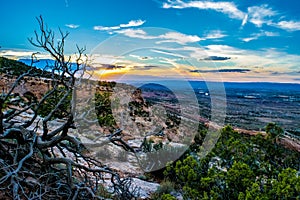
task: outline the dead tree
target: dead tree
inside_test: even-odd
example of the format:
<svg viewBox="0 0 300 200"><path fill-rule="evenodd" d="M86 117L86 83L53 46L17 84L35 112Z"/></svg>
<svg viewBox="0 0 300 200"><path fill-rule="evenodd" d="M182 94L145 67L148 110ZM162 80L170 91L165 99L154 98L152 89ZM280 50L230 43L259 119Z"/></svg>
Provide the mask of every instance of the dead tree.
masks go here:
<svg viewBox="0 0 300 200"><path fill-rule="evenodd" d="M70 57L65 55L64 49L66 39L69 33L65 33L59 30L60 36L58 43L53 31L45 25L42 17L38 17L39 30L35 32L35 37L28 40L31 44L48 52L55 62L51 68L51 72L43 72L51 75L51 88L39 101L22 102L19 100L18 105L10 106L10 102L15 89L22 79L27 76L43 76L40 74L34 74L30 71L21 75L7 93L2 95L0 101L0 196L15 199L96 199L112 198L129 199L134 198L134 190L129 189L130 183L129 179L121 178L118 173L103 165L98 161L83 153L84 147L79 139L69 134L70 130L74 128L74 117L76 96L74 92L76 85L76 74L85 68L87 56L84 53L85 49L77 47L77 52L75 62ZM43 117L39 117L39 112L45 103L58 91L60 95L55 105L47 115ZM68 102L71 95L72 99L64 111L63 123L59 126L54 127L50 125L51 121L55 116L55 112L60 112L61 106ZM105 183L111 185L111 189L107 192L103 190ZM19 119L27 112L27 118L22 120ZM28 120L28 111L31 113Z"/></svg>

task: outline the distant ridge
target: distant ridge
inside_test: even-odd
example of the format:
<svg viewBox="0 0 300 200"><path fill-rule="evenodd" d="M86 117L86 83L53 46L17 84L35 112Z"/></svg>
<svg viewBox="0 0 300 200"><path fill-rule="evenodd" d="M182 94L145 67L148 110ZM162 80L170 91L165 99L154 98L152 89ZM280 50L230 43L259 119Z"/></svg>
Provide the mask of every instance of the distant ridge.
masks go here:
<svg viewBox="0 0 300 200"><path fill-rule="evenodd" d="M33 67L30 66L22 62L10 59L4 57L0 57L0 74L4 74L12 76L19 76L31 70L28 76L38 77L45 78L51 78L51 73L37 68L33 66Z"/></svg>
<svg viewBox="0 0 300 200"><path fill-rule="evenodd" d="M34 63L33 66L38 69L40 69L46 71L52 68L55 64L55 60L51 59L39 59L38 62ZM19 59L18 61L27 65L31 65L31 59ZM70 63L72 67L76 68L76 63Z"/></svg>

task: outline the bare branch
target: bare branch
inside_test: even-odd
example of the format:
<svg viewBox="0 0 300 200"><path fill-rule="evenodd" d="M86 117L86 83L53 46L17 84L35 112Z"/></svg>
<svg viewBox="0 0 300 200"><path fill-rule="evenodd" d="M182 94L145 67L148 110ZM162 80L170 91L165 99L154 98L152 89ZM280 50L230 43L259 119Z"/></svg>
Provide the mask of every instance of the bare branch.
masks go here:
<svg viewBox="0 0 300 200"><path fill-rule="evenodd" d="M130 179L122 179L118 173L112 170L90 156L84 153L85 146L75 137L71 135L69 130L74 128L74 118L76 107L76 74L86 69L88 57L84 54L85 48L76 47L77 52L75 56L65 56L65 43L69 33L59 29L59 42L57 39L54 31L48 28L41 16L37 17L39 30L34 32L34 37L28 40L34 46L40 48L50 54L55 61L53 66L45 66L44 71L40 74L33 74L31 70L17 77L8 92L0 97L0 190L9 195L9 199L104 199L98 191L100 184L106 183L104 177L110 177L110 183L113 189L112 195L121 199L130 199L134 198L133 192L128 189L131 183ZM27 102L23 101L22 94L16 94L16 90L21 81L27 77L32 76L41 76L46 74L50 81L51 86L47 92L34 102ZM107 141L122 147L128 151L134 152L134 149L129 146L121 137L121 129L112 134L107 137ZM50 122L56 118L55 114L62 111L61 107L64 107L64 114L62 118L62 123L53 127ZM13 106L10 98L12 94L17 95L21 100L15 102ZM44 116L40 116L42 111L49 102L50 109ZM38 62L36 53L32 55L31 67ZM57 93L59 93L55 102L51 102ZM68 103L70 95L73 101Z"/></svg>

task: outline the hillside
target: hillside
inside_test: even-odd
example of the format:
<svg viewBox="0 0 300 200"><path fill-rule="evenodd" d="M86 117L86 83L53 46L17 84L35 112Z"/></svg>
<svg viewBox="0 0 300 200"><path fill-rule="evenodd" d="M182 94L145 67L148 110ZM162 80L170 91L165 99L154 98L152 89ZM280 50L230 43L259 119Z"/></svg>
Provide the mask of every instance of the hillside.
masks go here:
<svg viewBox="0 0 300 200"><path fill-rule="evenodd" d="M32 67L25 64L21 62L3 57L0 57L0 74L4 74L12 76L19 76L31 70L28 76L36 76L40 77L49 78L51 77L51 73L50 72L46 72L40 69L35 68L37 67Z"/></svg>

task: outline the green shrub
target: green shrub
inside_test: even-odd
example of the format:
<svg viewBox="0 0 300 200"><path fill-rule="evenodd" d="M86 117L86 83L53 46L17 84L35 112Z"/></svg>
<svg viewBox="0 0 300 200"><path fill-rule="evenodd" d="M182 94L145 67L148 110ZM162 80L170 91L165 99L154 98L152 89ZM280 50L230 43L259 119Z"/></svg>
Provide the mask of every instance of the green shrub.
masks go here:
<svg viewBox="0 0 300 200"><path fill-rule="evenodd" d="M161 194L168 194L172 192L173 191L174 191L175 184L173 182L166 180L167 181L163 181L160 185L160 186L156 192L156 193Z"/></svg>
<svg viewBox="0 0 300 200"><path fill-rule="evenodd" d="M161 196L161 200L175 200L177 199L173 196L169 194L164 194Z"/></svg>
<svg viewBox="0 0 300 200"><path fill-rule="evenodd" d="M40 106L37 112L40 116L45 117L54 109L66 93L66 90L62 87L61 87L54 91L51 90L44 95L50 95ZM67 116L70 112L70 108L72 96L73 95L69 94L62 103L53 114L51 118L52 119L58 118L61 119Z"/></svg>
<svg viewBox="0 0 300 200"><path fill-rule="evenodd" d="M152 193L151 199L160 200L169 200L176 199L176 198L169 194L174 191L175 191L175 184L172 182L167 180L162 182L161 183L159 187L155 193L153 195Z"/></svg>

